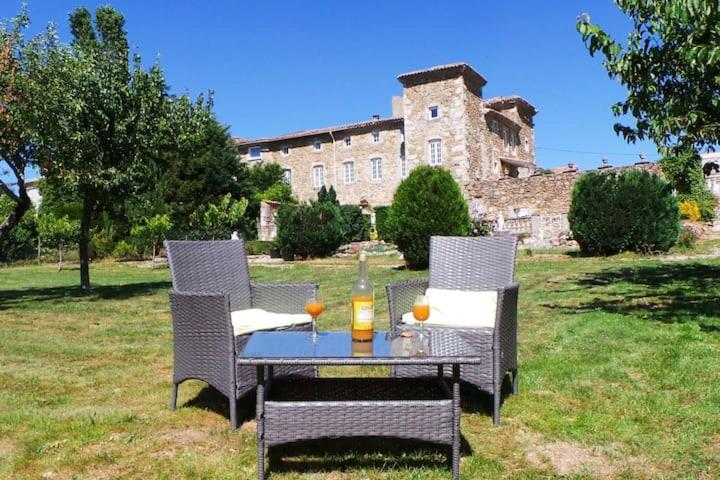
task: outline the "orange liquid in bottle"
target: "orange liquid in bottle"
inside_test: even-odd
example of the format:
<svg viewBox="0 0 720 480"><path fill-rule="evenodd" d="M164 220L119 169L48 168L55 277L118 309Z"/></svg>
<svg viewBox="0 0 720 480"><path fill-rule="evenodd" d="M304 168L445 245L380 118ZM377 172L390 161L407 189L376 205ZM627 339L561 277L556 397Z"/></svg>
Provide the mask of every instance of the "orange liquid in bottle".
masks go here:
<svg viewBox="0 0 720 480"><path fill-rule="evenodd" d="M351 336L353 341L371 341L373 337L374 296L370 295L365 296L356 296L352 297L352 315Z"/></svg>

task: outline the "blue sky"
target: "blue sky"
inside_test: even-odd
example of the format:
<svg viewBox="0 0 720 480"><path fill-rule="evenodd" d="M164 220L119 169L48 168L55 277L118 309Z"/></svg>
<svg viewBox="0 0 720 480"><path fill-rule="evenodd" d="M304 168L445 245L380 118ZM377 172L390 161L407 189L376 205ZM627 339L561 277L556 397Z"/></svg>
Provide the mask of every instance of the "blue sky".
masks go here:
<svg viewBox="0 0 720 480"><path fill-rule="evenodd" d="M624 38L631 23L610 0L521 0L509 2L469 1L296 1L180 0L172 1L124 0L111 3L125 15L130 42L148 63L160 61L173 93L197 94L213 89L217 116L237 136L251 138L363 120L378 112L383 117L391 115L391 96L402 94L396 76L401 73L438 64L466 61L488 79L485 96L519 94L537 106L536 127L537 162L544 167L562 166L571 161L586 169L597 167L605 154L613 165L632 164L643 151L650 161L658 157L653 143L627 144L613 132L610 105L624 97L624 88L608 77L599 60L590 58L575 29L576 15L584 11L609 31ZM55 20L64 41L70 41L67 23L68 13L80 4L92 9L108 1L28 0L33 34ZM0 18L12 17L18 10L21 2L4 0L0 4Z"/></svg>

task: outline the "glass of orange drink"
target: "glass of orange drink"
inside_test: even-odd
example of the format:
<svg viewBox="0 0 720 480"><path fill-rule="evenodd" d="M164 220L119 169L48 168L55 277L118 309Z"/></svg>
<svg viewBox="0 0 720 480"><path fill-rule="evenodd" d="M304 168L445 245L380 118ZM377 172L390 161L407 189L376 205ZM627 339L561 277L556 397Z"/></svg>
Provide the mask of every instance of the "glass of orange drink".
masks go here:
<svg viewBox="0 0 720 480"><path fill-rule="evenodd" d="M424 332L424 322L430 317L430 308L428 298L424 295L418 295L415 300L412 311L414 317L416 321L420 322L420 330L418 338L418 352L424 352L424 343L425 339Z"/></svg>
<svg viewBox="0 0 720 480"><path fill-rule="evenodd" d="M307 299L305 305L305 309L312 319L312 338L314 343L317 339L317 318L322 314L325 309L325 304L322 295L319 290L314 290Z"/></svg>

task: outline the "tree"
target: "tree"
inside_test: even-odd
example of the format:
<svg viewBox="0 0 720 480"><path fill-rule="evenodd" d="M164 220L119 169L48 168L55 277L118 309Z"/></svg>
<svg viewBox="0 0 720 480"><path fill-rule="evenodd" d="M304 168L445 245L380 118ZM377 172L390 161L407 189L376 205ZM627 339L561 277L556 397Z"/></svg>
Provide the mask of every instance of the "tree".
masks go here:
<svg viewBox="0 0 720 480"><path fill-rule="evenodd" d="M392 240L403 254L409 268L418 269L427 268L429 260L429 245L431 236L466 236L470 233L471 223L467 204L459 187L448 171L438 167L422 166L413 170L407 178L402 181L395 192L387 220L387 227Z"/></svg>
<svg viewBox="0 0 720 480"><path fill-rule="evenodd" d="M118 199L137 194L152 177L153 168L166 139L168 115L168 94L162 71L156 66L144 71L138 54L130 61L123 16L110 5L96 9L94 26L90 11L79 7L70 16L70 25L73 38L72 47L66 51L44 88L43 143L37 154L45 175L53 181L72 184L82 205L79 241L81 288L90 289L89 262L90 227L101 211Z"/></svg>
<svg viewBox="0 0 720 480"><path fill-rule="evenodd" d="M599 53L604 57L603 64L611 78L619 80L628 90L627 98L615 104L612 108L614 114L619 117L630 113L635 119L635 125L615 124L614 129L628 141L633 142L647 138L654 141L665 158L662 163L665 170L672 169L703 148L714 148L720 140L720 4L715 0L678 1L674 0L615 0L615 3L632 19L633 27L624 46L615 40L599 26L591 23L589 14L583 14L578 18L577 28L592 56ZM694 158L673 185L676 189L683 184L692 183L701 163Z"/></svg>
<svg viewBox="0 0 720 480"><path fill-rule="evenodd" d="M214 240L227 235L234 230L242 227L243 223L243 218L247 209L248 204L248 200L243 198L238 201L233 200L231 195L227 194L218 204L211 204L206 207L202 207L193 214L193 223L196 229L200 231L204 237Z"/></svg>
<svg viewBox="0 0 720 480"><path fill-rule="evenodd" d="M219 123L212 113L212 98L205 101L200 96L194 103L184 96L173 100L173 118L172 125L176 126L175 138L178 144L176 149L164 155L163 168L160 178L160 186L164 203L168 208L175 227L187 231L190 227L189 222L191 214L203 205L219 203L227 193L237 200L243 197L249 198L252 194L247 166L238 159L237 150L226 128Z"/></svg>
<svg viewBox="0 0 720 480"><path fill-rule="evenodd" d="M145 218L143 224L134 226L131 231L131 235L152 246L152 263L155 264L157 245L163 241L167 232L172 229L172 223L170 219L167 215L157 215L149 218Z"/></svg>
<svg viewBox="0 0 720 480"><path fill-rule="evenodd" d="M58 271L62 270L63 266L63 250L72 243L77 242L80 226L78 221L70 219L67 215L59 217L51 213L48 213L38 216L38 232L42 242L58 249L59 256Z"/></svg>
<svg viewBox="0 0 720 480"><path fill-rule="evenodd" d="M12 231L31 207L31 201L27 193L25 182L25 170L35 166L35 147L37 143L37 128L42 110L42 102L45 97L39 86L45 66L58 51L54 31L51 27L43 34L27 41L23 34L30 22L24 6L20 13L8 23L0 24L0 193L4 194L14 205L0 217L0 243L8 239ZM3 179L1 175L10 175L10 181Z"/></svg>

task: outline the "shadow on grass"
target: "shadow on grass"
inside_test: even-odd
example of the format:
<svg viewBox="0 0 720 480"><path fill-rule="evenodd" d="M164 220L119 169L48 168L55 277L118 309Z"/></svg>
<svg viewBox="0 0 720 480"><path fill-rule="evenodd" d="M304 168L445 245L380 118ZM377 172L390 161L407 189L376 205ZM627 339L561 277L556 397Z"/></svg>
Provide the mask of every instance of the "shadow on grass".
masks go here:
<svg viewBox="0 0 720 480"><path fill-rule="evenodd" d="M696 322L704 332L720 332L720 266L697 263L678 264L673 262L658 265L612 269L585 274L569 281L577 288L569 288L565 292L583 292L595 297L579 304L551 304L547 306L573 313L600 310L612 313L623 314L665 323L675 323Z"/></svg>
<svg viewBox="0 0 720 480"><path fill-rule="evenodd" d="M368 469L385 470L398 470L440 468L450 468L451 455L449 446L419 441L379 437L359 437L357 438L344 438L322 439L291 443L272 447L268 451L270 473L326 473ZM460 456L469 456L474 453L467 440L461 435Z"/></svg>
<svg viewBox="0 0 720 480"><path fill-rule="evenodd" d="M355 469L402 469L435 468L449 464L449 446L432 444L427 442L391 438L362 437L356 438L324 439L295 442L270 448L268 454L271 472L321 473L343 471ZM211 386L206 386L194 397L178 407L183 408L191 407L204 409L222 416L229 421L229 403L227 398ZM462 409L464 413L486 412L490 417L492 409L492 397L468 385L463 385L462 398ZM253 390L238 401L238 417L241 424L255 418L255 394ZM465 438L461 436L461 456L470 456L474 452Z"/></svg>
<svg viewBox="0 0 720 480"><path fill-rule="evenodd" d="M94 301L103 300L122 300L144 295L153 294L160 290L169 290L171 286L170 281L157 281L155 282L147 282L131 283L120 285L97 285L92 287L90 291L84 291L77 287L70 287L64 286L40 288L30 288L14 290L0 290L0 310L11 308L15 306L19 306L28 302L41 302L78 299Z"/></svg>

